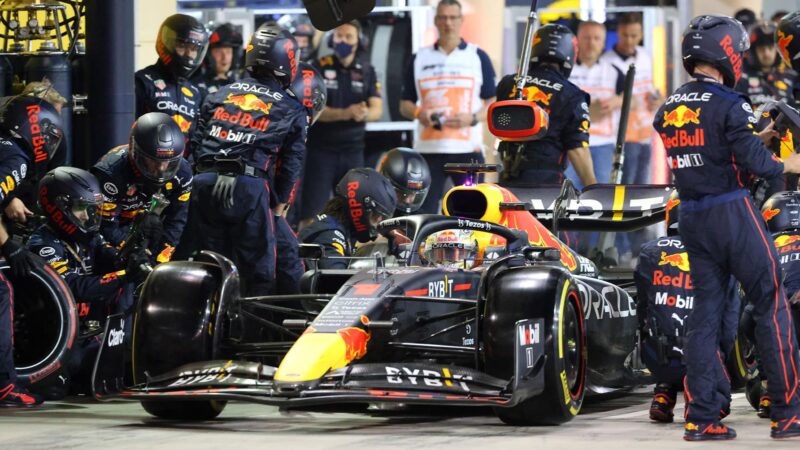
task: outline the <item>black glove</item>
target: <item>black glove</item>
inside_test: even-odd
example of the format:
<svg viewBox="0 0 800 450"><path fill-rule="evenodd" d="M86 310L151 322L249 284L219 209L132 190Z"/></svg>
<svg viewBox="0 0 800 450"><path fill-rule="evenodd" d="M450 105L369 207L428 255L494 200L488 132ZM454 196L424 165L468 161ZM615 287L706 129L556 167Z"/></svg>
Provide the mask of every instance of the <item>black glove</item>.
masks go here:
<svg viewBox="0 0 800 450"><path fill-rule="evenodd" d="M212 191L212 195L215 199L223 208L228 209L234 207L234 193L236 182L236 176L218 174L216 182Z"/></svg>
<svg viewBox="0 0 800 450"><path fill-rule="evenodd" d="M158 243L163 233L163 225L160 217L153 213L145 213L139 225L139 228L143 237L151 243Z"/></svg>
<svg viewBox="0 0 800 450"><path fill-rule="evenodd" d="M125 271L129 280L137 284L143 282L152 270L150 263L150 259L145 251L137 251L129 255Z"/></svg>
<svg viewBox="0 0 800 450"><path fill-rule="evenodd" d="M0 250L11 266L12 272L15 277L25 277L29 276L31 271L44 266L46 263L34 254L13 241L9 238L0 248Z"/></svg>

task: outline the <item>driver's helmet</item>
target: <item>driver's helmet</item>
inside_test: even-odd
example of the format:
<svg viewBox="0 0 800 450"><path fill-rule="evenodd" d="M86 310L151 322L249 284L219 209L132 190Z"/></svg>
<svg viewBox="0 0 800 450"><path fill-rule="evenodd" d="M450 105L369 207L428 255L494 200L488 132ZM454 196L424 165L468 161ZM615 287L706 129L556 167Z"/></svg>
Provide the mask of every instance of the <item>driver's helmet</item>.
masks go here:
<svg viewBox="0 0 800 450"><path fill-rule="evenodd" d="M787 231L792 231L800 229L800 192L792 191L786 191L774 194L766 201L762 207L762 215L770 233L775 233Z"/></svg>
<svg viewBox="0 0 800 450"><path fill-rule="evenodd" d="M439 267L443 267L457 269L472 269L480 264L478 257L479 249L479 243L473 231L469 230L444 230L430 235L426 240L423 251L423 258L432 265Z"/></svg>

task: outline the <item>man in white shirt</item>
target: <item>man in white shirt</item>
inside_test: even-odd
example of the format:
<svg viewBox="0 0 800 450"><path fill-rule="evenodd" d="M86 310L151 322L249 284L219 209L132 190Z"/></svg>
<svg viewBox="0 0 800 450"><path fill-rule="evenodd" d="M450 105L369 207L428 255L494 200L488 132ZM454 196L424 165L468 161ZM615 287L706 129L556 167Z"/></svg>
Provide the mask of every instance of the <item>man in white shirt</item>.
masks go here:
<svg viewBox="0 0 800 450"><path fill-rule="evenodd" d="M604 24L593 21L584 21L579 25L577 34L578 46L578 61L570 76L570 80L591 96L591 102L589 106L591 123L589 144L597 183L609 183L614 149L624 86L624 75L609 62L600 60L605 45L606 33ZM566 172L567 176L579 186L579 179L570 165Z"/></svg>
<svg viewBox="0 0 800 450"><path fill-rule="evenodd" d="M458 0L441 0L437 6L435 22L439 35L438 41L431 47L420 49L410 63L404 80L400 112L406 118L419 120L414 149L424 156L431 170L431 186L420 213L437 213L448 176L453 179L454 184L461 184L464 179L444 172L443 165L448 162L458 162L483 161L482 127L480 123L485 120L488 107L495 99L495 73L487 54L476 46L466 42L459 36L463 23L462 8Z"/></svg>
<svg viewBox="0 0 800 450"><path fill-rule="evenodd" d="M619 40L612 50L605 52L601 57L601 61L607 61L619 69L622 73L626 73L630 64L635 64L636 69L634 81L633 96L626 134L625 155L623 178L623 184L644 184L650 182L650 170L652 126L652 117L663 100L653 85L652 60L646 49L639 45L643 36L641 16L635 13L625 13L619 18L617 29Z"/></svg>

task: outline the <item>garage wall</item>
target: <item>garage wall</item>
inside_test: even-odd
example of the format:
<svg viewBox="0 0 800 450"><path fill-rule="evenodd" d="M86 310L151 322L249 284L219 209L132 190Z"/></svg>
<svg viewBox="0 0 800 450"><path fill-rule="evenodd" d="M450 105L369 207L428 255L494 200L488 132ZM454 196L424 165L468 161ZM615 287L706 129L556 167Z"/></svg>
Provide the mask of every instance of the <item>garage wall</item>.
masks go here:
<svg viewBox="0 0 800 450"><path fill-rule="evenodd" d="M737 10L744 8L748 8L752 10L759 16L762 10L763 4L763 0L693 0L693 16L704 14L724 14L732 16Z"/></svg>
<svg viewBox="0 0 800 450"><path fill-rule="evenodd" d="M159 26L167 17L177 12L177 2L173 1L155 0L136 0L134 24L135 28L134 40L135 44L135 65L136 71L154 63L157 59L157 55L155 49L155 42Z"/></svg>

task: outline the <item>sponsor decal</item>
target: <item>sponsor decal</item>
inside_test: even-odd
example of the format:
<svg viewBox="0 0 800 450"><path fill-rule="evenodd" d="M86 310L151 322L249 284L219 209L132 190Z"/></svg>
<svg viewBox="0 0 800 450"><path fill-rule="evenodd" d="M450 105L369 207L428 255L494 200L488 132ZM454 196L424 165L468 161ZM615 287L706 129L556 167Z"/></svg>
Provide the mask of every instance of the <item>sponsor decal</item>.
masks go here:
<svg viewBox="0 0 800 450"><path fill-rule="evenodd" d="M587 320L593 316L596 320L623 318L636 316L635 304L632 298L628 295L612 286L604 285L600 291L590 287L583 283L577 283L582 298L587 300L583 302L584 318Z"/></svg>
<svg viewBox="0 0 800 450"><path fill-rule="evenodd" d="M704 128L697 128L690 133L688 130L676 130L671 135L666 133L661 133L660 136L666 149L670 149L676 147L699 147L705 145L704 138Z"/></svg>
<svg viewBox="0 0 800 450"><path fill-rule="evenodd" d="M302 104L307 108L313 108L312 93L312 85L314 77L314 72L310 70L303 70L302 73L303 88L302 97Z"/></svg>
<svg viewBox="0 0 800 450"><path fill-rule="evenodd" d="M161 100L156 103L156 106L159 111L169 111L174 113L178 113L184 116L194 119L196 114L196 110L185 105L180 105L170 100Z"/></svg>
<svg viewBox="0 0 800 450"><path fill-rule="evenodd" d="M178 124L180 129L183 133L187 133L191 127L192 123L192 122L187 120L180 114L176 114L172 116L172 119Z"/></svg>
<svg viewBox="0 0 800 450"><path fill-rule="evenodd" d="M487 222L480 222L464 219L458 218L458 228L463 228L476 229L488 232L491 232L492 227L491 223Z"/></svg>
<svg viewBox="0 0 800 450"><path fill-rule="evenodd" d="M52 247L44 247L40 249L39 254L41 256L46 258L55 254L55 249Z"/></svg>
<svg viewBox="0 0 800 450"><path fill-rule="evenodd" d="M341 337L345 345L345 359L349 362L364 357L367 351L367 344L371 337L371 333L358 327L348 327L343 329L337 330L337 334ZM364 317L362 315L362 323Z"/></svg>
<svg viewBox="0 0 800 450"><path fill-rule="evenodd" d="M697 153L692 153L683 155L669 156L667 157L668 165L672 170L693 167L700 167L704 165L703 159L701 154ZM664 141L665 147L669 148ZM663 134L662 137L663 140Z"/></svg>
<svg viewBox="0 0 800 450"><path fill-rule="evenodd" d="M519 337L519 346L528 346L540 343L541 341L539 323L528 323L527 325L518 325L519 331L518 335Z"/></svg>
<svg viewBox="0 0 800 450"><path fill-rule="evenodd" d="M530 84L555 90L556 91L560 91L563 87L562 83L553 82L547 79L535 77L527 76L525 78L525 85ZM518 79L515 76L515 84ZM513 92L516 93L515 89Z"/></svg>
<svg viewBox="0 0 800 450"><path fill-rule="evenodd" d="M443 387L460 387L463 391L470 392L469 388L465 381L472 380L472 376L457 374L451 374L450 369L445 367L440 371L428 369L409 368L402 366L398 367L390 366L385 366L387 383L396 384L406 384L414 386Z"/></svg>
<svg viewBox="0 0 800 450"><path fill-rule="evenodd" d="M450 297L452 296L454 280L450 279L445 275L444 280L433 281L428 283L428 287L427 294L430 297Z"/></svg>
<svg viewBox="0 0 800 450"><path fill-rule="evenodd" d="M699 119L701 108L699 107L694 110L683 105L681 105L671 111L663 111L663 127L671 126L680 128L689 123L698 124L700 123Z"/></svg>
<svg viewBox="0 0 800 450"><path fill-rule="evenodd" d="M47 197L48 188L45 186L40 189L40 201L42 209L49 215L51 220L64 232L68 235L74 234L77 229L75 225L68 222L60 210L54 205L50 203Z"/></svg>
<svg viewBox="0 0 800 450"><path fill-rule="evenodd" d="M686 272L681 272L675 276L665 275L662 270L655 270L653 274L653 286L670 286L678 288L693 289L693 285L691 275Z"/></svg>
<svg viewBox="0 0 800 450"><path fill-rule="evenodd" d="M294 79L296 77L297 69L297 64L296 43L291 40L286 40L283 47L290 62L290 69L291 79Z"/></svg>
<svg viewBox="0 0 800 450"><path fill-rule="evenodd" d="M787 36L779 29L776 34L777 39L776 44L781 55L788 64L792 59L789 53L788 47L794 37L793 33Z"/></svg>
<svg viewBox="0 0 800 450"><path fill-rule="evenodd" d="M114 184L110 182L106 182L103 186L105 191L111 195L117 195L118 193L118 188Z"/></svg>
<svg viewBox="0 0 800 450"><path fill-rule="evenodd" d="M214 120L218 120L263 132L266 130L270 122L270 119L266 117L256 120L251 114L240 111L235 114L228 113L223 107L217 107L212 117Z"/></svg>
<svg viewBox="0 0 800 450"><path fill-rule="evenodd" d="M742 55L735 50L732 45L732 38L730 35L726 35L719 43L722 48L728 57L733 67L734 72L735 76L735 80L739 80L741 76L742 66L743 62L742 59Z"/></svg>
<svg viewBox="0 0 800 450"><path fill-rule="evenodd" d="M192 98L194 95L190 89L184 86L185 87L181 87L181 92L186 96Z"/></svg>
<svg viewBox="0 0 800 450"><path fill-rule="evenodd" d="M252 133L247 133L243 131L231 131L217 125L212 125L209 132L209 136L225 141L232 142L240 142L248 144L253 144L256 139L256 135Z"/></svg>
<svg viewBox="0 0 800 450"><path fill-rule="evenodd" d="M230 85L230 88L234 90L247 92L264 95L268 96L277 101L283 100L283 94L269 89L268 87L252 84L241 82L237 82Z"/></svg>
<svg viewBox="0 0 800 450"><path fill-rule="evenodd" d="M688 272L690 269L688 256L688 252L684 252L672 254L667 254L667 252L661 251L661 259L658 265L668 265L676 267L685 272Z"/></svg>
<svg viewBox="0 0 800 450"><path fill-rule="evenodd" d="M107 343L109 347L113 347L123 344L125 335L124 328L124 320L120 321L119 329L110 329Z"/></svg>
<svg viewBox="0 0 800 450"><path fill-rule="evenodd" d="M668 105L677 102L706 102L710 101L714 94L707 92L703 93L693 92L689 92L691 93L674 94L668 97L665 103Z"/></svg>
<svg viewBox="0 0 800 450"><path fill-rule="evenodd" d="M156 91L153 95L157 98L168 98L170 97L170 93L167 91Z"/></svg>
<svg viewBox="0 0 800 450"><path fill-rule="evenodd" d="M782 211L778 208L777 209L769 208L769 207L763 211L762 215L765 221L769 221L777 215Z"/></svg>
<svg viewBox="0 0 800 450"><path fill-rule="evenodd" d="M26 106L26 111L30 125L31 143L33 147L34 157L34 161L37 163L42 162L46 162L48 158L48 155L45 149L46 140L41 134L41 127L39 124L39 114L41 111L39 104L35 105Z"/></svg>
<svg viewBox="0 0 800 450"><path fill-rule="evenodd" d="M266 115L270 113L272 103L265 102L254 94L244 94L240 95L234 94L229 94L223 102L225 104L232 104L244 111L258 111Z"/></svg>
<svg viewBox="0 0 800 450"><path fill-rule="evenodd" d="M179 372L179 378L168 386L178 386L191 385L212 382L217 382L222 383L229 379L232 375L232 371L239 366L233 365L233 361L229 361L223 366L217 366L209 368Z"/></svg>
<svg viewBox="0 0 800 450"><path fill-rule="evenodd" d="M663 305L665 306L683 309L693 309L693 296L672 295L666 292L656 292L655 297L655 305Z"/></svg>
<svg viewBox="0 0 800 450"><path fill-rule="evenodd" d="M159 90L164 90L166 87L166 83L161 79L156 79L158 80L154 80L153 83Z"/></svg>
<svg viewBox="0 0 800 450"><path fill-rule="evenodd" d="M353 223L355 230L360 232L368 230L367 224L363 222L363 214L364 216L363 206L356 198L360 183L357 181L347 183L347 189L348 204L352 223Z"/></svg>

